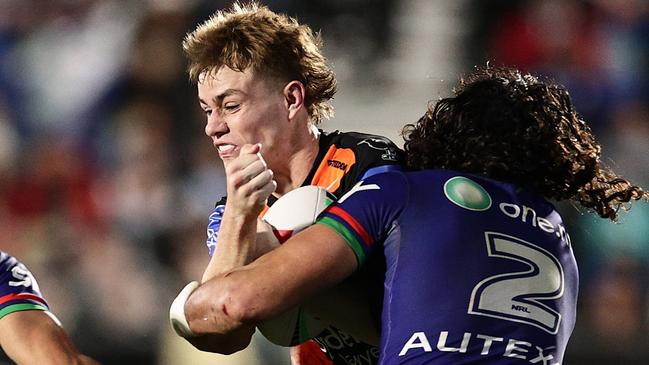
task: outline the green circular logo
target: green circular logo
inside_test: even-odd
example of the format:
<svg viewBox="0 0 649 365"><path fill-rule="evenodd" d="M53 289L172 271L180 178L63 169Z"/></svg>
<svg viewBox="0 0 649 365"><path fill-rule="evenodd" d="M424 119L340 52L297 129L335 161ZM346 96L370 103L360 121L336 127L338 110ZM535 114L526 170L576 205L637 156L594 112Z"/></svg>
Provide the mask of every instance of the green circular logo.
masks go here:
<svg viewBox="0 0 649 365"><path fill-rule="evenodd" d="M492 203L492 199L485 189L477 183L465 177L459 176L448 179L444 185L444 192L446 196L450 201L459 206L466 209L476 211L483 211L489 209Z"/></svg>

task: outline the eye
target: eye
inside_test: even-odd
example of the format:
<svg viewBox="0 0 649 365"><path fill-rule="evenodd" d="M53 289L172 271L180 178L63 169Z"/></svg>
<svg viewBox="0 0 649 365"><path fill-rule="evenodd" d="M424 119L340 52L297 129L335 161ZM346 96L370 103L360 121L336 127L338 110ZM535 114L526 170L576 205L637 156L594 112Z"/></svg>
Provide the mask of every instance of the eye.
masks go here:
<svg viewBox="0 0 649 365"><path fill-rule="evenodd" d="M231 103L226 103L223 108L227 111L233 111L239 108L239 104L238 103L230 102Z"/></svg>
<svg viewBox="0 0 649 365"><path fill-rule="evenodd" d="M211 115L212 111L211 109L203 109L203 111L207 118L208 117Z"/></svg>

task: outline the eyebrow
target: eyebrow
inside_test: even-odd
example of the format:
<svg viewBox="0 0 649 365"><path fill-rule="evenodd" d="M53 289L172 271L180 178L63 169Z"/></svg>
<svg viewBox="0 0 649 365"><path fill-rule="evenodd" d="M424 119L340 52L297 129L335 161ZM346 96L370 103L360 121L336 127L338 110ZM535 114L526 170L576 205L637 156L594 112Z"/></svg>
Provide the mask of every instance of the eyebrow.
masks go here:
<svg viewBox="0 0 649 365"><path fill-rule="evenodd" d="M213 97L212 100L215 104L220 104L225 97L236 94L240 94L244 95L246 94L242 91L237 89L227 89L220 94L219 94ZM202 104L207 105L207 103L203 99L199 98L199 102Z"/></svg>

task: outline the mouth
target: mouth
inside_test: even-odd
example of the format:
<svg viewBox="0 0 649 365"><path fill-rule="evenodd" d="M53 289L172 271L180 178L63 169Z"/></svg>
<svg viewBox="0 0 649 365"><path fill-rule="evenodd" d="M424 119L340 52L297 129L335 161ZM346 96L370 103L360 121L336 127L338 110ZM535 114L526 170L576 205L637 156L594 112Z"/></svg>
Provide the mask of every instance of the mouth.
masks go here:
<svg viewBox="0 0 649 365"><path fill-rule="evenodd" d="M226 144L228 143L224 144L220 144L216 146L217 149L219 154L222 158L231 157L235 154L236 146L232 144Z"/></svg>

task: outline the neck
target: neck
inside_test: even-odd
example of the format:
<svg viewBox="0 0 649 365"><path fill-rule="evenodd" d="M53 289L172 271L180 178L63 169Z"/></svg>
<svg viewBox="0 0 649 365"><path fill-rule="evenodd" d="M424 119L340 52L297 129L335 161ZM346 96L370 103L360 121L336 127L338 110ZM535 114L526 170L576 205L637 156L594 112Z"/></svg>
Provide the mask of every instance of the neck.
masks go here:
<svg viewBox="0 0 649 365"><path fill-rule="evenodd" d="M301 186L309 173L317 156L319 149L319 133L316 127L310 125L308 130L305 135L294 139L290 145L290 151L283 156L279 156L285 159L279 164L282 168L274 170L274 178L277 183L277 188L274 194L277 196L281 196Z"/></svg>

